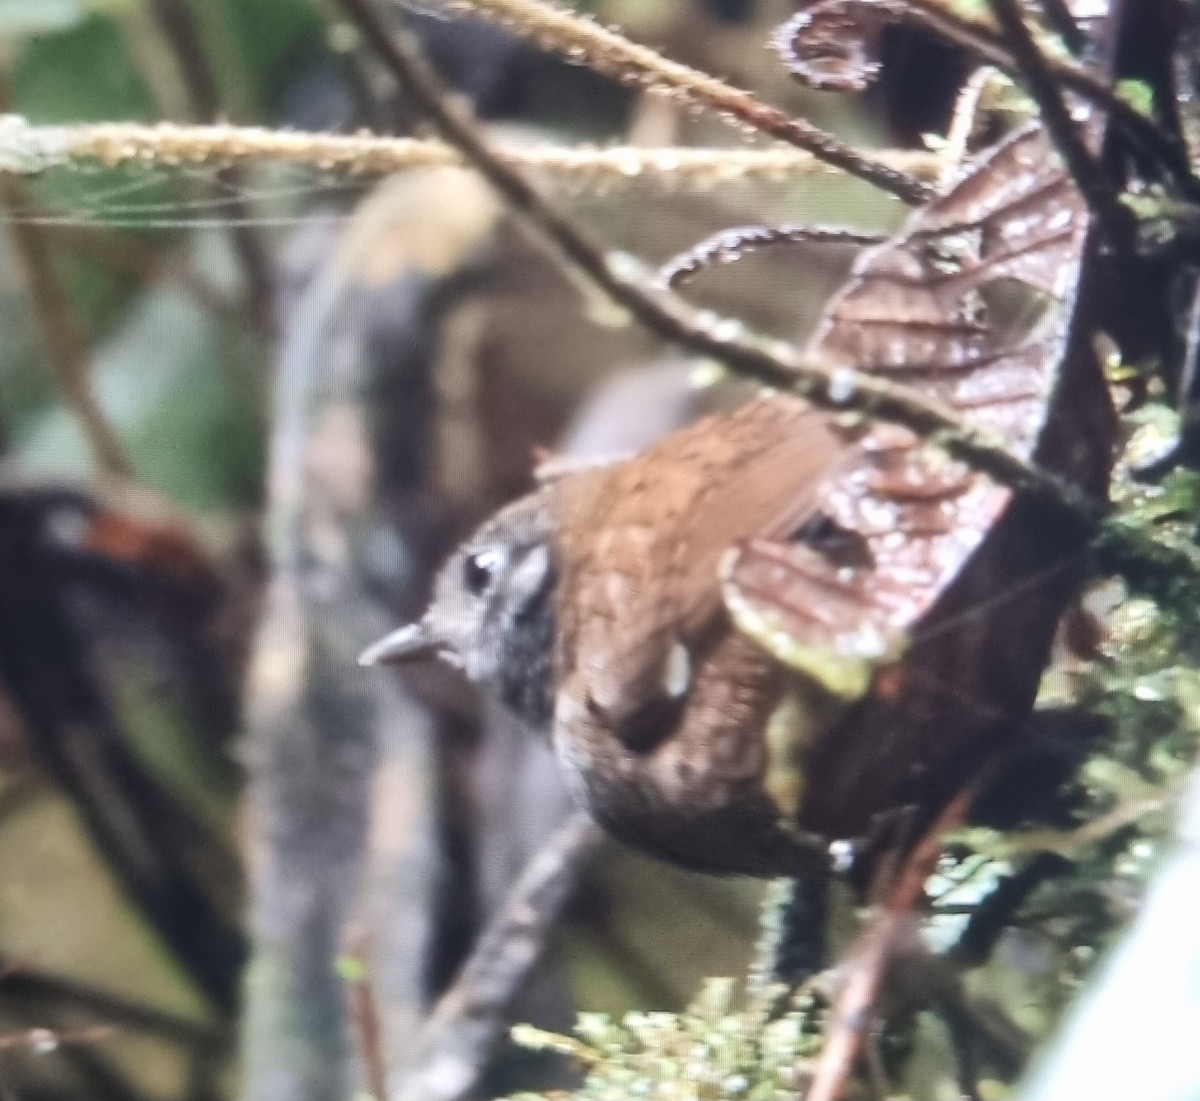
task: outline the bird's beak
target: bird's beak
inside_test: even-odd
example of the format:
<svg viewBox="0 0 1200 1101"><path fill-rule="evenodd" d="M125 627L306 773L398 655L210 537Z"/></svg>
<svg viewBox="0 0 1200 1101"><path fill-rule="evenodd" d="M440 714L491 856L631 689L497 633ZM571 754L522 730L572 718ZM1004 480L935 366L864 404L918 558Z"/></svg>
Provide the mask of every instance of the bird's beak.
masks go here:
<svg viewBox="0 0 1200 1101"><path fill-rule="evenodd" d="M394 631L362 651L358 657L358 665L365 666L405 663L429 658L446 651L446 644L433 636L425 622L419 621Z"/></svg>

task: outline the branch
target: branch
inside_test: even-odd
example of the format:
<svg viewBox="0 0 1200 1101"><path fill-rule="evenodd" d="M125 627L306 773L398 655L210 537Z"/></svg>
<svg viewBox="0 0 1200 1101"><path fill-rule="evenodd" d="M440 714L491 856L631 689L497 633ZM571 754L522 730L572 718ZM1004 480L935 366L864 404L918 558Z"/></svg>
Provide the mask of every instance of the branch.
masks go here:
<svg viewBox="0 0 1200 1101"><path fill-rule="evenodd" d="M499 913L485 931L454 985L443 995L422 1032L418 1060L396 1096L402 1101L448 1101L475 1094L482 1070L508 1026L507 1010L546 950L548 938L574 888L580 868L599 842L600 832L584 812L575 812L528 863Z"/></svg>
<svg viewBox="0 0 1200 1101"><path fill-rule="evenodd" d="M364 1079L371 1101L388 1101L386 1061L383 1052L382 1023L380 1019L378 1001L370 973L369 953L369 939L362 930L354 930L348 938L349 942L343 968L350 1018L357 1041Z"/></svg>
<svg viewBox="0 0 1200 1101"><path fill-rule="evenodd" d="M458 149L439 141L365 134L345 135L278 131L261 128L211 125L108 123L67 126L35 126L18 115L0 115L0 172L29 175L80 161L94 161L107 165L238 163L265 160L306 165L319 170L365 176L424 168L463 166L466 162ZM529 145L497 147L497 156L521 170L549 173L585 182L652 178L659 182L708 187L743 178L791 179L795 176L839 171L809 152L785 148L734 149L613 147L598 149ZM923 151L883 150L875 154L880 163L928 181L936 180L944 165L940 156Z"/></svg>
<svg viewBox="0 0 1200 1101"><path fill-rule="evenodd" d="M581 62L626 84L657 91L715 111L743 127L747 126L808 151L830 164L915 206L932 198L933 190L920 180L866 156L818 127L759 101L756 97L711 75L666 58L657 52L586 18L538 0L447 0L445 7L492 19L536 42L541 47L563 54L574 62Z"/></svg>
<svg viewBox="0 0 1200 1101"><path fill-rule="evenodd" d="M110 1026L92 1026L87 1028L68 1031L61 1031L44 1027L28 1028L13 1032L0 1033L0 1052L18 1049L30 1049L36 1052L49 1053L65 1045L96 1043L111 1038L116 1030Z"/></svg>
<svg viewBox="0 0 1200 1101"><path fill-rule="evenodd" d="M1087 41L1074 17L1067 0L1040 0L1040 7L1049 28L1057 34L1071 54L1078 56L1085 48Z"/></svg>

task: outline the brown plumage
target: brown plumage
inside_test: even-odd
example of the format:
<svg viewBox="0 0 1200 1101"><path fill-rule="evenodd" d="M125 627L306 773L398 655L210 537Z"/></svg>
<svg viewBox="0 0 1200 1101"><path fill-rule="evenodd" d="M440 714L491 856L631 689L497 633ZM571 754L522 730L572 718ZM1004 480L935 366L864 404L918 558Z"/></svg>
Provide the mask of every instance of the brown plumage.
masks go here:
<svg viewBox="0 0 1200 1101"><path fill-rule="evenodd" d="M749 538L784 541L813 514L815 487L846 459L846 448L823 418L795 399L776 396L703 421L665 440L639 459L568 476L548 489L558 515L560 595L556 610L554 742L586 802L612 833L693 866L740 869L792 859L792 839L777 835L778 812L762 789L767 760L762 727L783 698L785 675L756 645L734 630L722 597L720 565L732 547Z"/></svg>

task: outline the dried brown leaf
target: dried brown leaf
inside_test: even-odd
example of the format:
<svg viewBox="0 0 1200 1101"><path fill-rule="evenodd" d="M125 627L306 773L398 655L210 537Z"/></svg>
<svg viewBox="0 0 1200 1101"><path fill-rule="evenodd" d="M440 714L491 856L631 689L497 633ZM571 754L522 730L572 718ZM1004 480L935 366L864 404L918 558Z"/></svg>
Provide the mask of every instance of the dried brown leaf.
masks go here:
<svg viewBox="0 0 1200 1101"><path fill-rule="evenodd" d="M877 56L880 36L884 28L904 20L903 0L819 0L779 27L774 36L775 49L790 73L809 86L823 91L860 92L869 87L880 73L880 63Z"/></svg>
<svg viewBox="0 0 1200 1101"><path fill-rule="evenodd" d="M833 762L830 798L809 799L813 816L841 818L834 790L869 799L899 782L882 762L899 760L919 774L934 758L968 753L988 740L978 736L1028 707L1078 560L1078 537L1039 508L954 461L904 428L858 424L844 428L857 457L821 485L815 500L826 531L787 542L755 540L737 547L725 564L726 600L739 624L776 655L845 697L862 698L847 721L860 735L828 738L818 750ZM913 215L898 237L863 254L848 285L830 302L808 354L844 371L848 390L860 370L923 387L972 426L991 432L1013 450L1102 493L1109 465L1111 413L1078 297L1090 225L1087 207L1038 128L1024 129L981 156L944 195ZM857 539L857 559L832 551Z"/></svg>

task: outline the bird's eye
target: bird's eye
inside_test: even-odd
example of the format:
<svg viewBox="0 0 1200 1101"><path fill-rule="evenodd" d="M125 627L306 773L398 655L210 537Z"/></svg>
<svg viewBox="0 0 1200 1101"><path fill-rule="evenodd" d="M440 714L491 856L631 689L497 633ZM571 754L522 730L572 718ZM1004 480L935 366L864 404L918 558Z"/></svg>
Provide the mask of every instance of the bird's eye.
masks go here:
<svg viewBox="0 0 1200 1101"><path fill-rule="evenodd" d="M469 593L475 596L483 595L491 586L503 563L503 554L498 550L491 548L470 553L465 557L463 577L464 584Z"/></svg>

